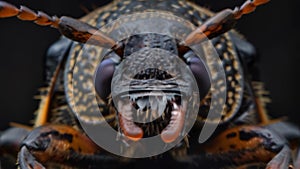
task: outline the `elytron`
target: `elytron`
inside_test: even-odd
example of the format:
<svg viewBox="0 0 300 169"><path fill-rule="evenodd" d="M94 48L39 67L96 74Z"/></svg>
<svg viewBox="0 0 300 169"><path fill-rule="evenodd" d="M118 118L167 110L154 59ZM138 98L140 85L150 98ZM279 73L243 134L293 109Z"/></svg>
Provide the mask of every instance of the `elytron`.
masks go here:
<svg viewBox="0 0 300 169"><path fill-rule="evenodd" d="M45 69L47 86L40 89L40 103L33 126L15 125L0 134L0 158L2 167L27 169L50 168L209 168L216 169L245 168L300 169L300 154L298 148L300 132L297 128L285 121L269 118L266 109L266 92L261 82L254 81L252 69L256 52L254 47L241 35L233 29L242 16L253 12L256 8L268 4L269 0L247 0L240 6L215 13L186 0L116 0L105 6L97 9L80 19L75 19L65 16L60 17L50 16L43 12L36 12L24 6L18 7L0 0L0 18L16 17L46 27L41 29L56 29L64 36L49 48ZM85 130L83 123L92 127L102 127L104 123L115 130L117 134L115 141L120 142L120 150L125 156L119 156L98 145ZM171 150L145 158L132 158L136 152L142 152L146 147L133 148L130 146L157 135L165 145L175 143ZM201 140L201 132L208 126L216 126L212 134ZM127 26L131 30L148 30L141 33L129 34L125 31L116 30ZM210 47L216 51L222 70L217 69L218 64L213 58ZM170 34L162 34L155 32L161 28L167 29ZM136 117L144 119L155 119L145 123L136 121ZM144 18L157 20L150 23L143 23ZM175 60L179 60L184 66L174 66ZM96 97L91 98L87 91L96 92ZM221 106L222 110L214 114L209 113ZM214 99L214 95L219 96L225 93L225 98ZM197 110L195 118L190 112L196 108ZM135 73L131 76L125 74L127 70ZM191 75L183 74L185 67ZM219 80L223 71L224 80ZM98 133L102 138L107 136L102 133ZM148 68L149 64L159 66ZM103 113L101 117L94 111ZM192 88L194 81L197 87ZM117 34L122 39L116 39ZM190 123L191 116L194 123Z"/></svg>

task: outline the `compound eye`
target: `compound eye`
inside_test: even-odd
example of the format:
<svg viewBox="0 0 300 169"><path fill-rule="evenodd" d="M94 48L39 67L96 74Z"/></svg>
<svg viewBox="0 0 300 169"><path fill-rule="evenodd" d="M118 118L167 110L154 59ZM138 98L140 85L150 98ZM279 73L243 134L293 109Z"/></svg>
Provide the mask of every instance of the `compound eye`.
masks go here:
<svg viewBox="0 0 300 169"><path fill-rule="evenodd" d="M98 67L95 73L95 81L94 79L95 87L96 91L98 95L103 100L107 102L108 100L108 98L111 92L111 83L115 69L115 67L116 63L111 59L109 58L103 60Z"/></svg>
<svg viewBox="0 0 300 169"><path fill-rule="evenodd" d="M196 80L200 94L202 97L201 99L205 97L208 92L209 92L211 84L210 85L210 80L209 75L202 60L199 57L195 56L191 56L188 61L188 64Z"/></svg>

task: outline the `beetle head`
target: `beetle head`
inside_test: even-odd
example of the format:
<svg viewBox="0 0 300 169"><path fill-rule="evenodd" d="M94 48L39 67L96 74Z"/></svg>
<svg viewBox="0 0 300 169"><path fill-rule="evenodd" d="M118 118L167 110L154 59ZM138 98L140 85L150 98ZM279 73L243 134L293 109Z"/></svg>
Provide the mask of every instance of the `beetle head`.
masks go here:
<svg viewBox="0 0 300 169"><path fill-rule="evenodd" d="M209 76L202 61L196 55L192 50L182 51L178 46L177 40L166 35L163 35L150 33L131 36L131 37L122 41L122 48L115 51L121 51L122 56L119 56L120 52L110 51L99 65L95 73L95 88L98 95L108 103L110 99L114 100L113 105L116 108L119 115L119 124L125 135L134 140L138 140L144 136L148 137L153 135L162 134L162 139L166 142L172 142L177 138L184 126L185 115L187 111L187 103L190 99L192 93L199 90L201 95L205 96L208 92L210 85ZM178 129L170 124L177 123ZM148 131L146 135L144 131Z"/></svg>

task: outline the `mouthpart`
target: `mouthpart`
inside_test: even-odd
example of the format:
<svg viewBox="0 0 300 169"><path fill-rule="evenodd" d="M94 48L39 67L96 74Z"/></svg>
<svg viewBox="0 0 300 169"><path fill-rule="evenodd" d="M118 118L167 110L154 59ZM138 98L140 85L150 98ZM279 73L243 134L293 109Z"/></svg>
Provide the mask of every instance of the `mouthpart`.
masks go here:
<svg viewBox="0 0 300 169"><path fill-rule="evenodd" d="M118 111L118 120L120 128L123 134L129 139L133 141L139 141L140 139L150 137L156 135L160 135L163 142L168 143L172 143L179 137L182 132L184 128L186 111L187 111L187 101L183 100L179 93L161 92L150 91L152 92L139 92L131 93L128 95L122 96L120 100L118 101L116 106Z"/></svg>

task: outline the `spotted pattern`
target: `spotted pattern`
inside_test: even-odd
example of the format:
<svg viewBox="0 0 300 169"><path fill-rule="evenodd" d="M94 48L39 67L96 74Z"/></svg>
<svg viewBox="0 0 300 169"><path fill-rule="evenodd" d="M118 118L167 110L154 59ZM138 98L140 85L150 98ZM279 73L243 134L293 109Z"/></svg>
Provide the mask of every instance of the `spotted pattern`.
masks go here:
<svg viewBox="0 0 300 169"><path fill-rule="evenodd" d="M87 122L96 123L103 120L99 118L98 114L93 114L97 108L97 105L91 104L91 99L94 99L94 96L88 95L83 95L79 89L85 90L85 89L89 90L94 87L92 85L94 73L99 62L99 58L98 54L101 53L101 50L91 46L88 53L81 53L84 44L74 43L67 61L65 73L65 88L68 102L73 111L79 118ZM107 6L99 9L81 19L93 26L100 27L118 18L119 16L144 11L167 11L185 19L191 22L196 26L198 26L213 15L213 13L203 8L197 6L189 2L183 1L163 1L159 0L151 1L136 1L127 0L123 1L115 1ZM231 119L237 112L241 104L243 94L243 74L240 62L232 43L229 33L225 33L224 35L216 38L212 41L222 61L226 76L227 93L226 104L222 113L222 117L221 122L225 122ZM198 118L199 122L203 122L206 120L217 123L218 119L207 119L207 114L210 105L218 104L216 103L212 103L209 94L202 102ZM82 86L75 86L78 84L73 84L72 80L75 73L81 81L87 83L81 83ZM102 110L106 106L100 99L100 104L98 104ZM76 109L79 109L87 114L78 114ZM75 105L80 100L83 105ZM79 68L86 71L78 73ZM219 90L225 90L225 88L219 88L221 89L215 88ZM74 86L78 88L76 90ZM216 100L217 102L221 100Z"/></svg>

